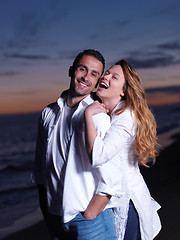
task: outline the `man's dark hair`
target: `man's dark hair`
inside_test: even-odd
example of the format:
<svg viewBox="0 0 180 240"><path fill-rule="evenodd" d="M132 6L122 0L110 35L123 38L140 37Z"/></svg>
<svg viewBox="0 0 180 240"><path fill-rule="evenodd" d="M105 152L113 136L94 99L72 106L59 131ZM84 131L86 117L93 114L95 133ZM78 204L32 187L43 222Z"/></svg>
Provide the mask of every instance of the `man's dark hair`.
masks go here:
<svg viewBox="0 0 180 240"><path fill-rule="evenodd" d="M91 56L95 58L100 61L103 65L103 69L102 73L103 73L105 66L105 60L103 56L102 56L100 52L92 49L89 49L85 50L79 53L76 57L73 62L73 64L70 68L69 71L69 75L71 78L74 74L74 73L78 67L80 61L84 55Z"/></svg>

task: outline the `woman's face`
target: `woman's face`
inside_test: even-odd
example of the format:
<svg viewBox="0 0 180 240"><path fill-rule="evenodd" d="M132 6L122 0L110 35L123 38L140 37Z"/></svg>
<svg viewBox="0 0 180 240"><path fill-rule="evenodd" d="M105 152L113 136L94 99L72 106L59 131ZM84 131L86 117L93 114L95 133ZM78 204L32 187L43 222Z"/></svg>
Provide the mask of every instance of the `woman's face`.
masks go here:
<svg viewBox="0 0 180 240"><path fill-rule="evenodd" d="M117 99L117 101L121 101L121 97L124 96L123 87L125 83L125 79L123 71L121 66L119 65L115 65L113 66L105 72L105 74L100 78L98 90L97 91L97 95L103 100L104 98L113 99Z"/></svg>

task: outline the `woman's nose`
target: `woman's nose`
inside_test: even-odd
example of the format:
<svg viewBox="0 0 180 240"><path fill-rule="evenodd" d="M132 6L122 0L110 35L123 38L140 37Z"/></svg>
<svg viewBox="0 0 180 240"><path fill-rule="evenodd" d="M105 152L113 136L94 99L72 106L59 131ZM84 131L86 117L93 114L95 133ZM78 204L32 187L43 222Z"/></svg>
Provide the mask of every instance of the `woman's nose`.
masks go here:
<svg viewBox="0 0 180 240"><path fill-rule="evenodd" d="M103 76L103 79L109 81L110 77L110 74L107 74Z"/></svg>

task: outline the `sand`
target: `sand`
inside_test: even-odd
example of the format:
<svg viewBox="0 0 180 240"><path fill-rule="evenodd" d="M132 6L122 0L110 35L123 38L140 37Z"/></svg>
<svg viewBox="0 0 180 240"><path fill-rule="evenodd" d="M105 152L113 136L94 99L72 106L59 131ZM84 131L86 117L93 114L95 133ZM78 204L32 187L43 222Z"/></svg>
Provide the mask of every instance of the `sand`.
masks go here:
<svg viewBox="0 0 180 240"><path fill-rule="evenodd" d="M174 137L168 141L168 146L161 151L158 157L155 165L148 169L143 168L141 171L150 190L151 194L156 201L158 201L162 208L158 211L161 219L162 225L162 229L158 235L154 240L179 240L180 238L179 224L180 224L179 218L180 210L179 204L180 202L180 146L180 132L172 136ZM50 240L44 221L42 221L25 229L17 232L3 239L4 240L42 240Z"/></svg>

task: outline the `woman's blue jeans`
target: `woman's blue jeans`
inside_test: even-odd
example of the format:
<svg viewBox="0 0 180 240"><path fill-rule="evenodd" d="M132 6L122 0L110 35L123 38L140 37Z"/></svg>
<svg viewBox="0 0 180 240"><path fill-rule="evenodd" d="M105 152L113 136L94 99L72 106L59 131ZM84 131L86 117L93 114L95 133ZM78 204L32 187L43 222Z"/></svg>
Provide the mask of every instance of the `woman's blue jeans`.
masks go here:
<svg viewBox="0 0 180 240"><path fill-rule="evenodd" d="M139 240L141 239L140 230L139 219L138 214L132 201L130 199L129 205L128 218L126 228L124 239L125 240Z"/></svg>
<svg viewBox="0 0 180 240"><path fill-rule="evenodd" d="M114 218L112 209L106 209L94 219L88 220L83 217L81 213L77 214L75 218L70 221L66 223L62 223L61 217L49 214L45 215L45 220L51 236L52 240L116 240L116 235L114 222Z"/></svg>

